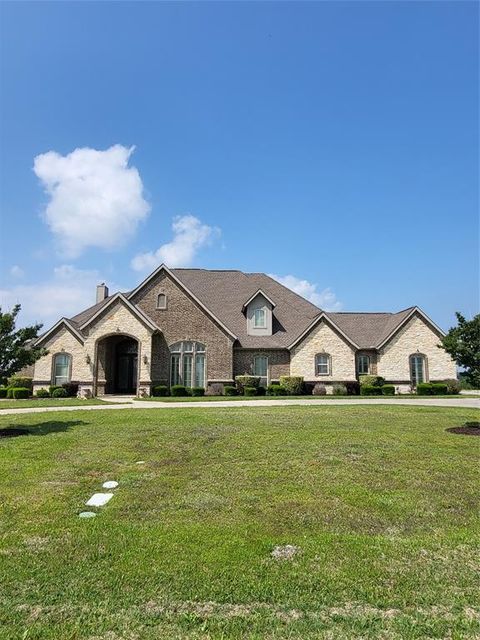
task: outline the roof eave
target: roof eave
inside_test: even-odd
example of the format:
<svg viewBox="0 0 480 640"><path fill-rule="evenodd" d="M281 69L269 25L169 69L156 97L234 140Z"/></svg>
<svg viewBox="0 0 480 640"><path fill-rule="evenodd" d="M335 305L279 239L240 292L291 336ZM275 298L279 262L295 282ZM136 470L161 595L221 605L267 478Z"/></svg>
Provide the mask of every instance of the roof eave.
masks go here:
<svg viewBox="0 0 480 640"><path fill-rule="evenodd" d="M63 324L67 327L70 332L74 334L82 345L84 344L85 338L71 323L68 318L63 317L45 333L37 339L33 343L36 347L43 342Z"/></svg>
<svg viewBox="0 0 480 640"><path fill-rule="evenodd" d="M381 343L377 345L376 349L381 349L386 343L390 341L393 336L410 320L415 313L418 313L425 321L436 329L443 337L447 334L423 312L419 307L415 306L411 310L409 314L399 323Z"/></svg>
<svg viewBox="0 0 480 640"><path fill-rule="evenodd" d="M313 328L323 319L329 322L342 337L352 346L356 349L360 348L348 335L344 333L332 319L328 316L326 312L322 311L312 322L305 330L302 334L295 339L287 348L290 350L296 346L304 337L308 335Z"/></svg>

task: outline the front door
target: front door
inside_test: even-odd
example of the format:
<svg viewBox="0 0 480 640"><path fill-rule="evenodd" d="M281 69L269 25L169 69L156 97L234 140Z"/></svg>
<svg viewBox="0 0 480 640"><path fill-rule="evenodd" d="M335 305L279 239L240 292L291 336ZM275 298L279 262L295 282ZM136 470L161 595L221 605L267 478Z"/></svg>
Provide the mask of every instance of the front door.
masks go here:
<svg viewBox="0 0 480 640"><path fill-rule="evenodd" d="M117 345L116 358L115 393L126 394L135 394L137 390L137 345L136 341L130 339L124 340Z"/></svg>

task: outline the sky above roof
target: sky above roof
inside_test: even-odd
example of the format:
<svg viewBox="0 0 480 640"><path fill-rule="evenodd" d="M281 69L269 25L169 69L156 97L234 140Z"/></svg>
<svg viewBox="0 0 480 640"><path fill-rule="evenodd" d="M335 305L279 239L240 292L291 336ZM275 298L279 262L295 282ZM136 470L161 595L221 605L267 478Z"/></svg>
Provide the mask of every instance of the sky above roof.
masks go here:
<svg viewBox="0 0 480 640"><path fill-rule="evenodd" d="M24 321L39 320L51 325L61 316L71 316L94 303L96 282L106 281L112 290L131 290L162 261L171 267L227 268L272 274L320 307L336 311L396 311L417 304L444 329L452 325L456 309L469 316L478 311L478 4L473 2L413 3L386 2L290 3L1 3L0 204L1 208L0 303L3 308L21 302Z"/></svg>

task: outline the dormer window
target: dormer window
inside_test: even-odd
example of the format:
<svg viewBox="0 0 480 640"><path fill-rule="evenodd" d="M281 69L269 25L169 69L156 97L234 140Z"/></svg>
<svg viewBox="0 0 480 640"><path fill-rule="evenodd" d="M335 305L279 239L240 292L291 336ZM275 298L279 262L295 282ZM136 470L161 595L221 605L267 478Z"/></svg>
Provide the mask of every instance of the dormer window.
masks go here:
<svg viewBox="0 0 480 640"><path fill-rule="evenodd" d="M263 308L258 308L254 310L254 328L266 328L266 310Z"/></svg>
<svg viewBox="0 0 480 640"><path fill-rule="evenodd" d="M157 297L157 303L156 308L159 309L166 309L167 307L167 298L166 294L162 293L159 293Z"/></svg>

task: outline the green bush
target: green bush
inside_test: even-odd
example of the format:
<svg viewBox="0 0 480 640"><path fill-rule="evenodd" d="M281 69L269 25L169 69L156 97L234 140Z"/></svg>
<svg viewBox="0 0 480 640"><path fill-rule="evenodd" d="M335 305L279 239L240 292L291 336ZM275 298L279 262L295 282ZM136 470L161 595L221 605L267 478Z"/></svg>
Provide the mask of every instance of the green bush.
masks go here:
<svg viewBox="0 0 480 640"><path fill-rule="evenodd" d="M282 385L278 384L272 384L267 387L266 394L269 396L282 396L287 395L287 393L285 389Z"/></svg>
<svg viewBox="0 0 480 640"><path fill-rule="evenodd" d="M384 377L373 375L360 375L359 380L360 386L369 386L380 387L384 385L385 381Z"/></svg>
<svg viewBox="0 0 480 640"><path fill-rule="evenodd" d="M205 395L205 389L202 387L194 387L190 388L190 395L193 397L200 397Z"/></svg>
<svg viewBox="0 0 480 640"><path fill-rule="evenodd" d="M360 390L360 395L372 396L377 395L382 395L382 391L383 387L376 386L370 385L361 385Z"/></svg>
<svg viewBox="0 0 480 640"><path fill-rule="evenodd" d="M257 394L257 388L252 386L245 386L244 389L244 395L247 396L256 396Z"/></svg>
<svg viewBox="0 0 480 640"><path fill-rule="evenodd" d="M416 391L417 395L433 395L432 386L430 383L418 383L416 387Z"/></svg>
<svg viewBox="0 0 480 640"><path fill-rule="evenodd" d="M461 385L458 379L448 379L443 381L443 382L447 387L447 394L451 395L455 395L460 393L461 389Z"/></svg>
<svg viewBox="0 0 480 640"><path fill-rule="evenodd" d="M448 389L448 388L447 384L441 383L432 383L431 385L432 391L432 395L447 395Z"/></svg>
<svg viewBox="0 0 480 640"><path fill-rule="evenodd" d="M8 378L7 383L9 387L16 388L27 388L31 393L33 386L33 380L31 377L27 377L15 375Z"/></svg>
<svg viewBox="0 0 480 640"><path fill-rule="evenodd" d="M169 389L167 385L157 385L152 388L152 396L157 397L164 397L169 395Z"/></svg>
<svg viewBox="0 0 480 640"><path fill-rule="evenodd" d="M10 397L14 399L28 399L30 395L30 389L23 387L17 387L11 389L11 395Z"/></svg>
<svg viewBox="0 0 480 640"><path fill-rule="evenodd" d="M347 395L347 387L343 384L334 384L333 387L332 391L333 395Z"/></svg>
<svg viewBox="0 0 480 640"><path fill-rule="evenodd" d="M227 396L235 396L237 395L237 391L236 387L228 385L225 385L224 388L224 395Z"/></svg>
<svg viewBox="0 0 480 640"><path fill-rule="evenodd" d="M59 389L63 389L63 387L61 386L54 385L50 385L49 388L49 392L51 397L55 397L53 395L54 390Z"/></svg>
<svg viewBox="0 0 480 640"><path fill-rule="evenodd" d="M259 386L257 389L257 395L260 396L265 396L266 394L266 387L262 386Z"/></svg>
<svg viewBox="0 0 480 640"><path fill-rule="evenodd" d="M37 398L46 398L50 397L50 394L48 390L43 388L37 390L36 395Z"/></svg>
<svg viewBox="0 0 480 640"><path fill-rule="evenodd" d="M56 387L51 394L52 399L53 398L64 398L68 397L67 391L62 387Z"/></svg>
<svg viewBox="0 0 480 640"><path fill-rule="evenodd" d="M387 385L383 385L381 388L382 395L395 395L395 387L394 385L386 384Z"/></svg>
<svg viewBox="0 0 480 640"><path fill-rule="evenodd" d="M0 386L0 398L6 398L7 396L8 388L4 386Z"/></svg>
<svg viewBox="0 0 480 640"><path fill-rule="evenodd" d="M301 395L303 392L304 380L303 376L280 376L280 384L285 390L287 395Z"/></svg>
<svg viewBox="0 0 480 640"><path fill-rule="evenodd" d="M241 396L244 392L244 387L251 387L258 388L260 384L260 376L240 375L235 377L235 381L238 392Z"/></svg>
<svg viewBox="0 0 480 640"><path fill-rule="evenodd" d="M181 385L173 385L170 389L171 396L180 397L184 397L188 395L187 391L185 386Z"/></svg>

